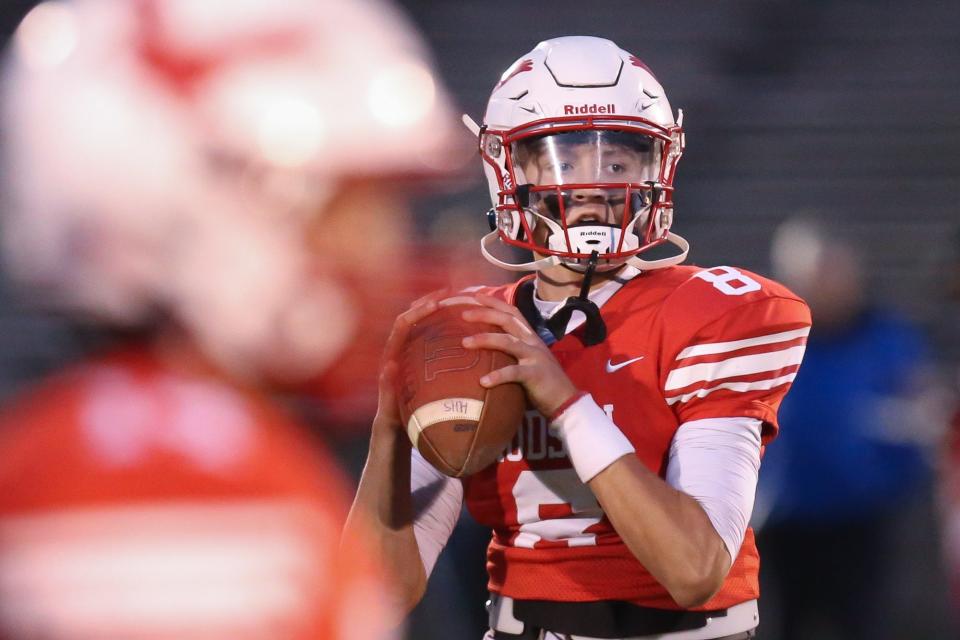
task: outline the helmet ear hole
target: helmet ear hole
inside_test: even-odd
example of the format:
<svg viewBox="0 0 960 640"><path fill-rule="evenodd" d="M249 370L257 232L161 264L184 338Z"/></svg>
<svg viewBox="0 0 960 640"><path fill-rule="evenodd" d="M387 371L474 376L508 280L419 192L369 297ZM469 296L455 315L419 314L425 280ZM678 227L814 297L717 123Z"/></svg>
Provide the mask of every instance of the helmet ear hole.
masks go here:
<svg viewBox="0 0 960 640"><path fill-rule="evenodd" d="M534 215L525 209L522 213L514 209L505 209L498 211L494 208L487 211L487 219L492 231L499 231L505 236L511 240L516 241L523 241L525 236L525 228L520 215L522 215L527 227L532 229L534 224Z"/></svg>

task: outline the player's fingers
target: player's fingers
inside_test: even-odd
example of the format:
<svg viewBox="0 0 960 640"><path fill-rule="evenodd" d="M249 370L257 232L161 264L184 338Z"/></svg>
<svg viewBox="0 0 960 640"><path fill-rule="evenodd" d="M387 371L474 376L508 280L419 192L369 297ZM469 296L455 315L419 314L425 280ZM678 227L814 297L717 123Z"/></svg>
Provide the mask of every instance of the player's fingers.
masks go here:
<svg viewBox="0 0 960 640"><path fill-rule="evenodd" d="M518 308L495 297L484 294L476 294L474 297L478 302L484 306L490 307L509 314L519 319L523 320L523 317Z"/></svg>
<svg viewBox="0 0 960 640"><path fill-rule="evenodd" d="M438 301L448 296L451 291L449 287L445 287L430 292L411 303L410 308L415 308L423 305L430 301Z"/></svg>
<svg viewBox="0 0 960 640"><path fill-rule="evenodd" d="M438 306L436 300L428 300L419 306L411 308L397 316L384 350L385 359L389 359L393 357L401 346L406 340L413 325L437 310Z"/></svg>
<svg viewBox="0 0 960 640"><path fill-rule="evenodd" d="M464 311L462 315L464 320L472 322L483 322L501 327L507 333L531 345L540 339L522 316L516 317L509 313L489 307L478 306Z"/></svg>
<svg viewBox="0 0 960 640"><path fill-rule="evenodd" d="M532 356L533 347L514 336L503 333L484 333L466 337L461 341L464 347L472 349L491 349L501 351L510 355L519 360L519 359Z"/></svg>
<svg viewBox="0 0 960 640"><path fill-rule="evenodd" d="M487 389L498 385L510 382L522 382L525 374L525 368L521 365L515 364L513 365L508 365L499 369L490 372L480 378L480 384Z"/></svg>
<svg viewBox="0 0 960 640"><path fill-rule="evenodd" d="M522 327L526 333L536 336L536 332L532 329L526 319L517 307L507 303L497 298L483 294L476 294L475 299L485 306L502 312L508 314L514 318L518 325Z"/></svg>
<svg viewBox="0 0 960 640"><path fill-rule="evenodd" d="M438 301L431 298L424 301L416 306L412 307L398 316L398 318L407 329L414 324L418 322L435 311L439 308Z"/></svg>
<svg viewBox="0 0 960 640"><path fill-rule="evenodd" d="M401 339L405 339L411 328L417 323L438 309L438 304L436 300L430 299L415 307L413 307L398 315L393 327L392 336Z"/></svg>

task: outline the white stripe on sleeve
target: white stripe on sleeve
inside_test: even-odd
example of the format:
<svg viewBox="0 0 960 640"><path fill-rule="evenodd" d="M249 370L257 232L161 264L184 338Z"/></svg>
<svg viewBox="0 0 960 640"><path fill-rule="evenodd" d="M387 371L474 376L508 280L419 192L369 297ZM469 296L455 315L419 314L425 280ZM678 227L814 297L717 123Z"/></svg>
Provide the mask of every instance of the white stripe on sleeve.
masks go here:
<svg viewBox="0 0 960 640"><path fill-rule="evenodd" d="M740 417L736 418L714 418L691 421L683 424L678 428L671 445L666 472L667 483L697 500L726 546L733 562L739 553L753 508L760 463L761 435L761 420Z"/></svg>
<svg viewBox="0 0 960 640"><path fill-rule="evenodd" d="M442 474L426 461L414 447L411 456L411 488L414 512L414 532L427 579L429 577L441 552L453 531L460 515L463 497L463 488L460 481Z"/></svg>
<svg viewBox="0 0 960 640"><path fill-rule="evenodd" d="M665 385L665 391L677 390L699 382L708 382L769 371L775 371L799 364L802 360L805 349L804 345L800 345L777 351L735 357L715 362L702 363L676 368L670 372Z"/></svg>
<svg viewBox="0 0 960 640"><path fill-rule="evenodd" d="M810 326L800 329L733 341L701 344L688 347L677 356L677 360L699 356L719 354L750 347L789 341L809 336Z"/></svg>
<svg viewBox="0 0 960 640"><path fill-rule="evenodd" d="M730 390L738 392L743 392L763 390L768 390L773 388L793 381L796 377L796 373L792 373L783 376L767 379L749 382L726 382L710 387L706 387L684 394L666 398L667 405L672 405L678 402L687 402L694 398L702 398L717 390Z"/></svg>

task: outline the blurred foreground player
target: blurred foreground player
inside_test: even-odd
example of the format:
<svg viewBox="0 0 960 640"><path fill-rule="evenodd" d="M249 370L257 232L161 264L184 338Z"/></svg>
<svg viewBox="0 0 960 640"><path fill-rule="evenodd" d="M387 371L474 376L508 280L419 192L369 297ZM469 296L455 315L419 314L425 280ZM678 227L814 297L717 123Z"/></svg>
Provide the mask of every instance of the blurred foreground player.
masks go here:
<svg viewBox="0 0 960 640"><path fill-rule="evenodd" d="M493 91L482 128L473 124L491 188L493 232L481 242L485 257L502 268L537 271L510 286L474 290L482 306L463 317L497 324L507 332L466 338L464 348L495 348L517 356L519 364L490 374L487 386L518 380L526 389L531 406L514 442L497 463L462 482L442 476L411 450L393 396L394 356L410 323L436 309L434 297L421 301L398 319L388 352L369 456L352 514L371 513L377 520L382 553L396 566L410 607L417 601L464 502L474 518L494 530L487 556L491 593L489 638L666 638L680 640L753 637L757 624L758 556L749 526L762 447L777 435L776 410L798 370L811 320L805 303L779 284L739 269L675 266L686 257L687 242L671 233L674 171L685 141L661 86L642 61L608 41L590 37L566 37L545 41L510 67ZM533 251L533 261L512 263L497 241ZM676 248L673 257L642 259L639 254L667 242Z"/></svg>
<svg viewBox="0 0 960 640"><path fill-rule="evenodd" d="M354 258L352 239L336 233L346 215L359 220L386 212L357 205L375 202L376 180L430 170L417 157L435 155L447 139L445 98L435 85L418 39L393 9L378 2L295 0L81 0L38 5L24 20L13 41L2 76L5 153L4 249L7 267L32 302L113 333L115 347L51 377L4 408L0 424L0 637L65 639L386 638L396 621L387 592L360 531L337 548L349 491L332 458L263 393L268 389L309 379L330 366L350 336L353 321L349 291L340 288L333 268ZM386 214L377 227L388 232L392 222Z"/></svg>

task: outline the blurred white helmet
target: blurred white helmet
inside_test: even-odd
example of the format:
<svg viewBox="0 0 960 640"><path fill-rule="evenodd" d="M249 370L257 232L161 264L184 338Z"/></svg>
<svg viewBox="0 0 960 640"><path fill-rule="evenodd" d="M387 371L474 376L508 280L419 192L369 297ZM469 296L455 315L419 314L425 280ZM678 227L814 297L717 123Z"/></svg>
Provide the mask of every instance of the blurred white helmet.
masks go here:
<svg viewBox="0 0 960 640"><path fill-rule="evenodd" d="M78 0L40 4L23 20L13 40L3 76L4 169L7 187L4 239L8 269L43 302L121 324L141 324L158 311L174 316L222 366L247 370L263 359L282 360L290 378L311 375L329 363L351 334L351 308L340 287L319 268L304 241L308 232L323 234L323 205L345 179L437 173L434 164L450 141L449 101L435 78L420 38L394 8L373 0Z"/></svg>
<svg viewBox="0 0 960 640"><path fill-rule="evenodd" d="M646 270L678 263L686 257L687 242L670 232L673 215L673 181L677 163L683 151L682 113L675 120L663 88L643 62L609 40L594 37L570 36L543 41L509 67L493 90L481 128L465 117L465 122L477 135L494 208L490 212L492 232L481 243L485 257L496 265L513 270L543 269L560 263L581 271L595 251L601 270L628 263ZM507 262L491 253L497 237L506 244L534 251L538 259L520 264ZM667 241L680 247L681 254L655 261L643 261L637 254Z"/></svg>

